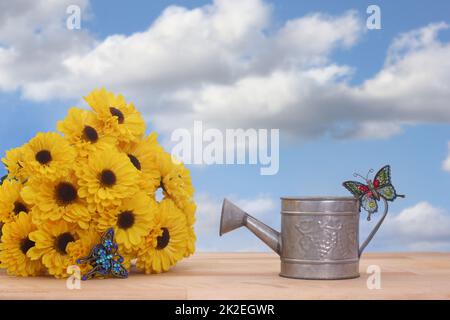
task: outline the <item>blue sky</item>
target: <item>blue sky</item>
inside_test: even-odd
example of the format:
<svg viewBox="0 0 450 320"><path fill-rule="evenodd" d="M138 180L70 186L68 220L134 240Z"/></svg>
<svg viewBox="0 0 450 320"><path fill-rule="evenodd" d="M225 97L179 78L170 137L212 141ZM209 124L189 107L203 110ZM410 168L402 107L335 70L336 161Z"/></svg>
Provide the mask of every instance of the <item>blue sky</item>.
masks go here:
<svg viewBox="0 0 450 320"><path fill-rule="evenodd" d="M276 176L260 176L259 166L241 165L190 166L199 204L197 232L199 250L264 250L257 240L241 230L220 239L217 235L221 201L225 196L255 210L254 214L273 226L279 227L279 197L287 195L346 195L340 183L350 178L355 171L362 173L391 163L394 181L398 191L408 196L393 203L385 228L368 249L388 251L415 250L450 250L450 230L416 232L418 223L450 227L450 173L444 170L443 163L449 154L450 128L450 109L448 105L450 64L438 58L450 57L450 30L443 24L435 30L429 24L450 23L450 4L446 1L296 1L266 1L248 0L225 6L222 1L149 1L121 2L76 0L82 9L82 29L71 31L64 29L66 3L41 12L39 8L19 9L15 29L0 24L0 95L0 150L5 150L24 143L38 131L54 130L57 120L63 118L69 107L80 104L80 98L95 86L104 86L123 93L137 104L149 121L150 129L160 131L160 139L168 148L171 130L180 127L192 128L192 119L201 120L211 127L226 128L279 128L281 137L280 170ZM287 97L288 103L274 99L278 109L275 115L261 113L257 119L239 110L236 101L249 110L265 110L265 97L258 100L227 100L211 95L211 89L239 94L243 83L251 82L256 76L268 88L274 88L272 74L281 74L283 82L304 93ZM366 9L370 3L381 7L382 30L365 29ZM313 70L322 71L331 66L344 68L322 82L303 77ZM203 40L198 34L205 30L225 38L204 43L204 52L197 47ZM7 65L5 50L12 49L24 53ZM242 22L241 29L234 29L231 20L236 14ZM187 60L174 71L169 67L181 57ZM149 70L138 75L128 71L140 66ZM239 59L246 54L256 61L254 65L245 61ZM96 64L110 62L101 68L105 73L94 72ZM127 58L120 60L113 53L124 51ZM161 50L162 56L155 56L155 66L152 59L155 48ZM181 11L166 11L169 6L184 7ZM244 14L249 8L255 11L254 18ZM176 32L184 36L177 47ZM226 109L239 111L229 118ZM183 54L171 57L175 47ZM368 224L362 219L363 232L367 232ZM427 65L416 65L414 61L426 61ZM296 46L295 40L309 40ZM152 43L156 39L168 46ZM198 9L200 18L191 13ZM43 30L40 35L35 32L37 27ZM235 38L226 38L235 31Z"/></svg>

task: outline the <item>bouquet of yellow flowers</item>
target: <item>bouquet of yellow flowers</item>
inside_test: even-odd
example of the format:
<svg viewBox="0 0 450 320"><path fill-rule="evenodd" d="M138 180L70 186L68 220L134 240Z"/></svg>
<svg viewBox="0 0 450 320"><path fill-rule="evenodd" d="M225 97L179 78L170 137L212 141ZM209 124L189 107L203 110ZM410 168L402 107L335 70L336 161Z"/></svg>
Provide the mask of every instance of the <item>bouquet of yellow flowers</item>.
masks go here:
<svg viewBox="0 0 450 320"><path fill-rule="evenodd" d="M59 132L39 133L23 146L7 151L3 161L8 173L0 187L0 268L5 268L10 275L23 276L34 276L47 273L59 278L67 276L67 268L88 255L106 230L113 230L118 247L118 252L123 258L123 267L130 269L132 260L136 260L136 268L146 273L157 273L166 271L181 259L194 253L196 239L194 228L196 206L193 200L193 189L189 172L182 163L175 161L158 143L156 134L145 135L145 122L133 104L126 102L123 96L100 89L90 93L85 100L93 110L86 110L74 107L69 110L66 118L56 124ZM92 265L81 265L81 272L90 272ZM164 198L158 202L155 196L160 188Z"/></svg>

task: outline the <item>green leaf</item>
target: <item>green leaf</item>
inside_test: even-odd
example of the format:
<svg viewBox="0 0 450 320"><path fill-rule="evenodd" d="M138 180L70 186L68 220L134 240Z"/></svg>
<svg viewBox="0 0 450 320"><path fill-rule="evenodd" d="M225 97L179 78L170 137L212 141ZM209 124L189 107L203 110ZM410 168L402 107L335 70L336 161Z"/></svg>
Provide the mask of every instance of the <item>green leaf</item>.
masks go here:
<svg viewBox="0 0 450 320"><path fill-rule="evenodd" d="M7 175L3 175L5 176L1 177L0 181L0 185L4 183L3 182L7 177Z"/></svg>

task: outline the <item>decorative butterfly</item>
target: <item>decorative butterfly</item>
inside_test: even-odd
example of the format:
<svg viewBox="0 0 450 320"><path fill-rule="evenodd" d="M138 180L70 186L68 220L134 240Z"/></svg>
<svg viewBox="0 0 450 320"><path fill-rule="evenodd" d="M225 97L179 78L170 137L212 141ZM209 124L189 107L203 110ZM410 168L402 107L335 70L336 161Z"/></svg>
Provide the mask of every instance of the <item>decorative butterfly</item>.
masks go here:
<svg viewBox="0 0 450 320"><path fill-rule="evenodd" d="M109 276L121 278L128 278L128 271L122 264L124 260L122 256L117 253L118 249L118 245L114 241L114 229L110 227L103 235L101 239L101 243L94 246L89 255L89 256L77 260L77 264L85 264L89 263L93 268L89 272L82 276L82 280L87 280L98 276L103 278Z"/></svg>
<svg viewBox="0 0 450 320"><path fill-rule="evenodd" d="M365 184L355 181L347 181L343 183L343 186L353 194L360 201L360 205L368 212L368 218L369 222L372 214L378 211L378 206L377 201L383 198L387 201L394 201L398 196L403 198L406 196L397 194L395 189L391 182L391 175L390 166L386 165L377 172L373 180L373 181L368 178L369 174L374 172L373 168L369 171L366 177L356 173L353 176L362 178L367 183Z"/></svg>

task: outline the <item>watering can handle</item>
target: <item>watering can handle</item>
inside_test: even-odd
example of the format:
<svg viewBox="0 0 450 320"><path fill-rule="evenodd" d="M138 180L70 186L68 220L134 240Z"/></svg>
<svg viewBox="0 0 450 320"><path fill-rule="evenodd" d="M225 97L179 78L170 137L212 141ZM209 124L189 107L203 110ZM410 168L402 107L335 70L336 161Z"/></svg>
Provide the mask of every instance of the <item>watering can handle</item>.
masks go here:
<svg viewBox="0 0 450 320"><path fill-rule="evenodd" d="M389 209L388 206L388 202L382 196L381 199L383 199L384 203L384 207L385 207L383 215L373 229L367 238L362 244L359 249L358 256L359 257L360 257L363 251L370 242L374 236L377 232L384 220L387 214Z"/></svg>

